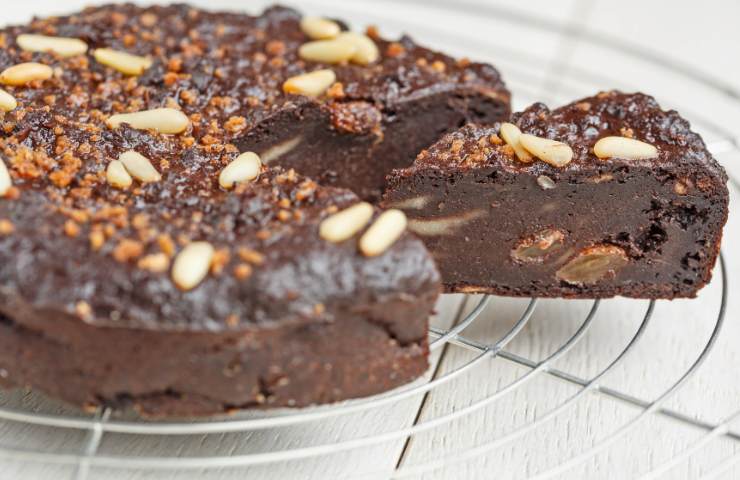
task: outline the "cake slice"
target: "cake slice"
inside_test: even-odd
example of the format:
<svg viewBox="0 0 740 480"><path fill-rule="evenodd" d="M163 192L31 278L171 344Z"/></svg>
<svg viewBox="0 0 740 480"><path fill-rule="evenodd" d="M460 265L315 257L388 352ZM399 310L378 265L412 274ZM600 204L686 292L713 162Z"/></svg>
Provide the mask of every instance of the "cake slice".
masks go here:
<svg viewBox="0 0 740 480"><path fill-rule="evenodd" d="M552 111L542 104L535 104L507 121L490 126L468 125L443 138L418 156L413 166L392 173L383 205L404 210L409 218L409 228L422 237L438 263L447 292L480 292L516 296L595 298L611 297L658 298L693 297L710 280L728 213L727 175L707 150L701 138L676 111L663 111L651 96L611 91L577 101Z"/></svg>

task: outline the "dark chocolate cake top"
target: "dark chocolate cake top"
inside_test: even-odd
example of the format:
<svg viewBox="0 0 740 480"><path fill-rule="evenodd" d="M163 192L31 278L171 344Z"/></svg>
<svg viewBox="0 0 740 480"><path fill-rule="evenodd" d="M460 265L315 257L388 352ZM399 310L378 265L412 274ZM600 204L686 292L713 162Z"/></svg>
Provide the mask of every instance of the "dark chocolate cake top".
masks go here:
<svg viewBox="0 0 740 480"><path fill-rule="evenodd" d="M115 113L176 105L192 118L192 135L197 141L220 130L225 140L232 139L286 106L309 101L318 101L341 114L352 101L365 101L380 109L386 109L415 96L458 88L462 84L476 86L492 95L501 95L503 84L497 71L489 65L456 60L417 45L408 36L396 41L383 40L372 27L368 32L380 54L378 61L366 65L344 62L332 65L302 59L297 52L301 46L311 40L300 27L301 15L295 10L283 7L271 7L259 16L227 12L209 12L182 5L143 7L125 4L89 8L76 15L35 20L28 26L9 27L0 31L0 67L5 68L21 62L38 61L58 70L53 80L44 82L43 88L13 92L23 108L49 106L53 111L80 122L100 125L101 117ZM23 33L30 33L79 39L86 43L90 51L105 48L146 57L153 62L139 78L123 75L94 60L90 54L63 59L46 53L23 52L15 40ZM316 100L283 92L283 83L292 76L327 68L335 72L336 82L323 98Z"/></svg>
<svg viewBox="0 0 740 480"><path fill-rule="evenodd" d="M535 175L541 174L556 177L576 173L585 169L592 170L608 162L651 166L655 168L670 167L699 167L726 181L726 173L708 151L701 137L690 129L690 123L673 110L663 111L653 97L640 93L630 94L609 90L553 110L541 103L536 103L525 110L512 115L510 129L515 132L528 135L532 150L545 149L541 154L548 158L543 159L525 149L523 160L506 137L507 126L498 123L491 126L468 125L446 136L429 149L422 152L408 172L422 168L437 168L441 169L474 168L491 165ZM601 143L597 148L597 143L605 138L610 140Z"/></svg>
<svg viewBox="0 0 740 480"><path fill-rule="evenodd" d="M436 288L438 273L420 242L405 233L385 254L367 258L359 252L356 239L332 244L319 236L320 221L359 200L349 192L321 187L291 171L262 168L259 178L225 189L219 181L219 174L240 155L231 141L265 117L289 105L312 101L341 113L333 117L348 122L344 106L359 98L383 109L427 89L443 89L454 82L490 83L499 76L491 67L453 60L417 46L407 38L391 43L371 34L381 56L367 65L346 62L331 66L298 59L297 48L310 40L301 28L298 12L277 6L256 17L241 14L204 12L184 5L144 8L129 5L90 8L77 15L35 20L28 26L3 28L0 38L0 154L12 184L0 199L0 300L6 314L16 309L74 313L90 323L153 328L219 328L321 317L326 322L335 311L388 294ZM194 242L208 242L209 272L196 288L178 288L170 274L178 254ZM288 77L327 67L335 72L336 82L318 97L288 94L282 90ZM168 108L135 118L114 115Z"/></svg>

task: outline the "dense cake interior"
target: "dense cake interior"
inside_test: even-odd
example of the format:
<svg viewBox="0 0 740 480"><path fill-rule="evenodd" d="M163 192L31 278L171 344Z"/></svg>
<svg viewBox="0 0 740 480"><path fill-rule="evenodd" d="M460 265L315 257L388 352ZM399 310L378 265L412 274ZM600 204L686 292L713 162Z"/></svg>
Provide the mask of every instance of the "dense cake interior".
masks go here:
<svg viewBox="0 0 740 480"><path fill-rule="evenodd" d="M421 154L412 168L395 173L384 205L403 209L410 218L410 228L421 236L437 261L447 290L486 292L506 295L550 297L608 297L616 295L655 298L691 297L710 279L727 213L726 175L708 153L701 140L675 112L662 112L651 97L610 92L551 111L538 104L511 119L525 133L564 142L574 153L568 164L556 166L534 158L524 163L501 137L501 124L490 127L468 126L446 137ZM639 139L657 147L656 157L648 159L596 158L593 149L598 139L615 135L621 138Z"/></svg>

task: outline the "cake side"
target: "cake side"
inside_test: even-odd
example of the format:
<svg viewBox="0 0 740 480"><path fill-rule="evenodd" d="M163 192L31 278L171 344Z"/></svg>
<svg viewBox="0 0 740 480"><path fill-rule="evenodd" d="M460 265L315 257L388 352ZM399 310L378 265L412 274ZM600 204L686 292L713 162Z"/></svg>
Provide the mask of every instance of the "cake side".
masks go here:
<svg viewBox="0 0 740 480"><path fill-rule="evenodd" d="M421 242L406 232L383 254L368 258L358 251L357 236L335 244L319 237L321 222L359 200L350 192L321 187L288 171L264 170L257 181L215 199L179 198L171 191L160 191L151 184L148 194L131 195L128 202L85 208L75 201L71 216L89 215L91 221L70 228L70 219L38 192L19 184L20 197L0 201L0 218L14 227L12 232L0 235L0 329L0 365L9 384L32 386L77 405L133 406L149 416L214 414L238 408L296 406L336 401L385 391L420 376L427 368L427 321L439 293L439 274ZM173 265L191 241L212 243L216 252L204 280L186 292L173 281ZM120 208L119 218L99 220L97 214ZM94 244L97 231L103 231L103 245ZM120 222L110 238L105 237L113 222ZM170 172L166 179L176 183L180 180Z"/></svg>
<svg viewBox="0 0 740 480"><path fill-rule="evenodd" d="M598 298L619 295L638 298L692 297L710 280L728 211L727 177L691 126L674 111L662 111L653 98L645 95L606 92L551 111L539 103L512 117L511 122L524 134L559 142L570 154L568 162L558 164L558 158L543 161L528 151L523 162L513 147L502 138L501 123L488 127L469 125L449 135L421 154L412 167L391 174L384 205L403 209L410 218L410 227L422 237L438 263L447 291L492 293L519 296ZM618 137L617 141L655 152L648 158L596 157L593 146L606 137Z"/></svg>
<svg viewBox="0 0 740 480"><path fill-rule="evenodd" d="M427 320L439 292L437 271L421 242L406 233L383 254L369 259L358 251L357 237L335 244L319 238L319 226L335 212L358 202L351 192L322 188L289 172L265 170L258 181L213 201L193 197L164 200L173 191L159 191L149 204L155 188L116 204L85 208L75 201L72 216L90 215L89 223L75 224L38 192L19 183L20 197L0 201L0 217L14 229L0 236L0 312L2 323L0 366L7 375L4 381L17 385L30 385L77 405L135 406L144 414L154 416L215 414L236 408L298 406L342 400L380 392L412 380L424 372L427 365ZM184 291L173 282L170 265L185 248L177 243L186 239L211 242L217 251L207 277L192 290ZM112 210L121 212L117 218L102 220L96 216ZM124 218L128 226L118 225L109 239L105 233ZM97 231L103 231L103 245L94 244ZM283 211L291 211L291 219L281 219ZM174 258L167 253L170 244L173 240ZM152 260L164 257L164 268Z"/></svg>
<svg viewBox="0 0 740 480"><path fill-rule="evenodd" d="M335 321L297 322L276 327L226 330L213 332L165 331L93 326L82 322L75 316L58 312L14 311L14 321L0 313L0 369L3 373L2 384L6 387L18 386L31 387L71 404L87 408L102 406L118 409L133 408L146 417L218 415L241 409L296 407L328 403L381 393L417 378L427 370L426 320L437 293L426 292L411 301L401 298L389 299L380 305L388 322L404 321L405 341L395 337L391 323L384 325L380 317L358 310L334 310Z"/></svg>

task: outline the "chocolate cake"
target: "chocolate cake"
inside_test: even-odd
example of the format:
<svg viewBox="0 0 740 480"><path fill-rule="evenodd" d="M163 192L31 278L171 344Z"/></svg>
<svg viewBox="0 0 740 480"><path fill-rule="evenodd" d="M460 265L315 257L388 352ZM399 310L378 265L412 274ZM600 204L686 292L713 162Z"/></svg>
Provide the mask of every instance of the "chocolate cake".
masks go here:
<svg viewBox="0 0 740 480"><path fill-rule="evenodd" d="M378 150L397 152L388 165L402 163L399 147L380 141L393 103L397 122L416 122L432 98L450 101L430 114L455 123L466 117L467 94L484 90L483 80L497 78L490 67L449 63L447 73L416 64L419 58L446 59L403 40L405 54L393 57L383 53L394 44L376 40L383 56L372 65L346 64L335 68L344 96L316 98L282 92L312 85L289 77L320 66L299 61L295 51L306 39L295 11L273 7L260 17L199 11L184 6L141 8L123 5L89 9L78 15L39 20L26 27L8 27L0 32L0 319L0 378L4 384L29 385L77 405L134 406L149 416L211 414L241 408L309 405L379 393L414 379L427 368L427 320L440 290L439 275L421 241L405 231L406 219L400 211L380 212L347 190L319 184L292 169L264 164L267 150L302 131L306 136L281 158L287 166L315 160L325 169L337 151L360 152L372 136ZM377 113L380 130L362 134L337 129L327 118L353 129ZM506 109L504 103L482 93L481 117ZM416 71L413 85L388 73ZM348 183L339 175L333 183Z"/></svg>
<svg viewBox="0 0 740 480"><path fill-rule="evenodd" d="M638 298L662 298L693 297L708 282L719 251L722 229L728 214L727 175L706 149L702 139L676 111L663 111L651 96L611 91L586 98L552 111L542 104L533 105L505 122L490 126L468 125L450 134L420 154L412 167L395 171L390 177L384 205L404 210L409 218L409 228L421 236L434 256L448 292L481 292L515 296L591 298L622 296Z"/></svg>

